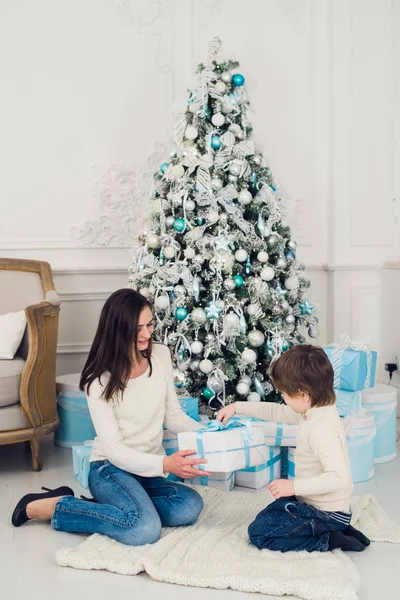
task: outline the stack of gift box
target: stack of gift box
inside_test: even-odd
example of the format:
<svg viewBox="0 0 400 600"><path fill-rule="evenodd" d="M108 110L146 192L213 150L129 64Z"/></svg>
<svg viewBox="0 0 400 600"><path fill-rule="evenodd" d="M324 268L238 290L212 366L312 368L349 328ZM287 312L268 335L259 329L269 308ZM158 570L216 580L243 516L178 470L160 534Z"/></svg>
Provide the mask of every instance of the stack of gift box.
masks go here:
<svg viewBox="0 0 400 600"><path fill-rule="evenodd" d="M202 422L205 428L195 431L175 434L163 429L163 445L167 456L179 450L196 449L196 457L206 458L208 462L204 467L211 475L183 481L191 484L208 486L230 491L234 485L256 489L266 486L273 480L282 477L295 478L294 460L296 437L296 426L260 420L238 415L231 419L225 427L218 421L199 415L198 398L179 398L182 409L195 420ZM328 346L324 349L333 366L335 375L334 383L337 407L346 431L353 482L365 481L374 476L374 464L394 459L396 455L396 388L380 384L374 387L377 357L376 352L355 348L353 344ZM87 481L91 448L89 441L73 448L74 475L83 486L87 488ZM170 473L169 478L175 481L183 480Z"/></svg>

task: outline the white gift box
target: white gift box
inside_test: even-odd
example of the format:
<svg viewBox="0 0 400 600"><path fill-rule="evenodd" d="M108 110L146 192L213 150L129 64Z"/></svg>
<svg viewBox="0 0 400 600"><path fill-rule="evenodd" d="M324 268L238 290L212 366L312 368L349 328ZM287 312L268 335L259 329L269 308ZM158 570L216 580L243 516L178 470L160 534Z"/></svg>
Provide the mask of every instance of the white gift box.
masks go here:
<svg viewBox="0 0 400 600"><path fill-rule="evenodd" d="M250 421L255 424L262 426L264 431L265 440L265 444L272 447L285 446L296 446L296 438L297 426L295 425L276 422L258 419L255 419L246 415L237 415L243 422Z"/></svg>
<svg viewBox="0 0 400 600"><path fill-rule="evenodd" d="M261 465L237 471L235 477L235 485L255 489L263 488L274 480L280 478L281 472L281 447L268 447L269 459Z"/></svg>
<svg viewBox="0 0 400 600"><path fill-rule="evenodd" d="M193 458L205 458L209 462L197 466L199 469L211 472L222 472L227 473L241 469L262 464L268 459L268 451L264 441L264 430L257 424L251 423L250 427L244 426L218 430L210 430L204 429L191 432L183 432L178 434L178 440L179 450L193 449L197 451Z"/></svg>
<svg viewBox="0 0 400 600"><path fill-rule="evenodd" d="M235 480L235 472L213 472L210 477L205 476L203 477L198 477L191 479L185 479L184 482L185 484L198 485L212 487L226 491L231 491L233 488Z"/></svg>

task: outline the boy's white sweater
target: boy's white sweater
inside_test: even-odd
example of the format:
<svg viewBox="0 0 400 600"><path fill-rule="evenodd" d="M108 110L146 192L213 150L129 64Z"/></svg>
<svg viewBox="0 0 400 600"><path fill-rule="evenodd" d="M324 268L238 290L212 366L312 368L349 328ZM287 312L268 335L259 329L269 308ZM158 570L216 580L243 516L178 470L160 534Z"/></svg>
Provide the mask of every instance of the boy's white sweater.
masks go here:
<svg viewBox="0 0 400 600"><path fill-rule="evenodd" d="M260 419L297 425L295 460L295 471L294 488L296 497L301 501L323 511L339 511L350 512L350 498L353 488L345 432L335 405L312 408L302 414L296 413L290 406L264 402L258 403L236 402L237 414L243 414Z"/></svg>

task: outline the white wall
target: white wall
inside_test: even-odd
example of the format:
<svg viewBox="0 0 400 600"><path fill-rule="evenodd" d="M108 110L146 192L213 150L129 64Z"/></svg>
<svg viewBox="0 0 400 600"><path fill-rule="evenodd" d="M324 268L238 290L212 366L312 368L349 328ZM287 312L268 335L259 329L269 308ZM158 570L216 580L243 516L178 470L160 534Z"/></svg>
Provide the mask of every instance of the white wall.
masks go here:
<svg viewBox="0 0 400 600"><path fill-rule="evenodd" d="M0 221L0 256L46 259L53 265L57 287L63 298L59 342L59 372L75 370L82 366L104 299L116 288L125 285L130 256L126 248L141 226L152 170L165 155L173 123L173 104L184 99L198 61L206 58L209 40L216 34L223 38L225 55L238 59L248 84L255 133L286 196L289 217L300 243L298 257L306 263L313 283L310 299L320 304L321 342L330 341L343 332L355 338L370 337L379 345L380 271L383 262L400 260L398 214L400 126L399 91L400 45L400 0L227 0L19 0L0 3L0 56L0 86L0 200L3 217Z"/></svg>

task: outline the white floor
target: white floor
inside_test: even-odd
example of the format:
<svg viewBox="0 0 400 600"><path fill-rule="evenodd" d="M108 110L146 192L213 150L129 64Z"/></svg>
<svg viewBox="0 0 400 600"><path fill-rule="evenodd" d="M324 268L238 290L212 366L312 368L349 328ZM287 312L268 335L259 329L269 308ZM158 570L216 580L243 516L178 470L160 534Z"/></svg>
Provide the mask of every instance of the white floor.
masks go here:
<svg viewBox="0 0 400 600"><path fill-rule="evenodd" d="M58 567L55 561L56 551L62 547L73 547L83 540L84 536L53 531L49 525L32 522L18 529L12 527L10 520L12 509L24 493L39 491L41 486L56 487L63 484L71 486L77 492L82 494L83 490L73 478L71 464L71 450L57 449L49 438L44 442L42 455L44 463L43 471L35 474L31 469L30 454L23 444L0 446L0 598L6 600L78 600L85 598L93 598L97 600L110 600L114 595L120 600L144 597L148 600L188 600L203 600L208 597L217 600L243 600L251 595L225 590L189 588L155 582L146 575L131 577L121 576L105 572L83 571ZM400 545L382 544L375 543L361 555L351 554L360 571L363 583L360 600L376 600L384 595L386 600L394 600L400 597ZM400 458L393 462L377 466L375 478L367 483L356 486L356 494L369 492L375 496L393 520L400 522Z"/></svg>

